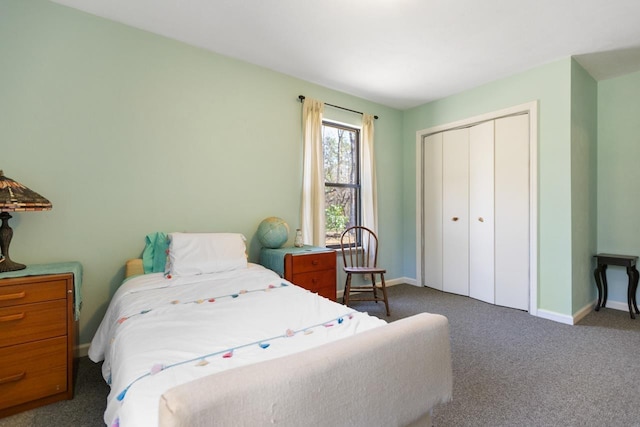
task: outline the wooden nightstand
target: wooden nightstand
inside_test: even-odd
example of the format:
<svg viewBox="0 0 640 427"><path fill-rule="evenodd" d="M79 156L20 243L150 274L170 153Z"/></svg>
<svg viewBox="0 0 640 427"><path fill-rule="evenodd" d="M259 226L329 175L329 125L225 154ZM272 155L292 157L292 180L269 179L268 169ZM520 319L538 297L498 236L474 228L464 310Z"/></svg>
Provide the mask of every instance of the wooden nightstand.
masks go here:
<svg viewBox="0 0 640 427"><path fill-rule="evenodd" d="M331 249L309 246L304 246L300 248L295 247L272 249L262 248L260 256L260 264L275 271L285 279L295 284L336 302L336 252Z"/></svg>
<svg viewBox="0 0 640 427"><path fill-rule="evenodd" d="M25 410L73 397L73 354L75 331L74 306L74 275L70 273L53 274L0 279L0 417L11 415Z"/></svg>

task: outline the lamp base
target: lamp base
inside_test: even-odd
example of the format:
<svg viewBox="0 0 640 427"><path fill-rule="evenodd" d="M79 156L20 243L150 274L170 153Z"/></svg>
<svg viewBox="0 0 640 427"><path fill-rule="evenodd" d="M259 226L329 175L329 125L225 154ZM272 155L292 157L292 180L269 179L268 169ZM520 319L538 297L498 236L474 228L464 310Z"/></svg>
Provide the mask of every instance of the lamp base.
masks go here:
<svg viewBox="0 0 640 427"><path fill-rule="evenodd" d="M5 258L1 259L0 260L0 273L14 271L21 270L26 268L26 265L14 262L9 259Z"/></svg>
<svg viewBox="0 0 640 427"><path fill-rule="evenodd" d="M4 257L0 257L0 272L6 272L26 269L25 265L13 262L9 256L9 245L13 235L13 231L8 224L8 220L12 217L8 212L0 212L0 218L1 222L0 231L0 251Z"/></svg>

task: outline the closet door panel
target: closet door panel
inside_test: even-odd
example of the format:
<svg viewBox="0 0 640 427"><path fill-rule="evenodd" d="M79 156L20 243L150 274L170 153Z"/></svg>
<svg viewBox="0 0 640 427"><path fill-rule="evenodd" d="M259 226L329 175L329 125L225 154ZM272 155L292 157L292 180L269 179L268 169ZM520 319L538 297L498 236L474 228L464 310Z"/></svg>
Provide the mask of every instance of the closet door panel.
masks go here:
<svg viewBox="0 0 640 427"><path fill-rule="evenodd" d="M443 286L442 271L442 247L443 243L442 218L442 132L425 138L423 148L423 216L424 220L423 229L424 236L423 251L424 257L423 269L424 285L441 290Z"/></svg>
<svg viewBox="0 0 640 427"><path fill-rule="evenodd" d="M494 169L494 121L489 121L470 128L469 151L469 296L490 303L494 303Z"/></svg>
<svg viewBox="0 0 640 427"><path fill-rule="evenodd" d="M529 309L529 117L525 114L495 120L495 293L495 304L525 310Z"/></svg>
<svg viewBox="0 0 640 427"><path fill-rule="evenodd" d="M469 295L469 184L469 130L468 128L443 132L443 253L443 291L464 295Z"/></svg>

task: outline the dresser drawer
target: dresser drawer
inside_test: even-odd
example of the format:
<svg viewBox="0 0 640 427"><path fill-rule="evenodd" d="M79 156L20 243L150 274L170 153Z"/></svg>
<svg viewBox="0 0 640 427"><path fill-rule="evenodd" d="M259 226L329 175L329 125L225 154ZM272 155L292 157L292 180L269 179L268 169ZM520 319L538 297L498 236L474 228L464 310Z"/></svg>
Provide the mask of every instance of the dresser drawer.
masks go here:
<svg viewBox="0 0 640 427"><path fill-rule="evenodd" d="M66 337L59 337L36 342L0 348L0 410L6 408L67 391L67 342Z"/></svg>
<svg viewBox="0 0 640 427"><path fill-rule="evenodd" d="M67 281L62 279L43 281L34 281L33 277L30 283L19 283L26 281L23 279L11 279L13 284L4 286L0 286L0 307L4 307L58 299L65 299L67 295Z"/></svg>
<svg viewBox="0 0 640 427"><path fill-rule="evenodd" d="M303 255L292 256L292 274L295 274L322 270L335 269L336 261L336 254L333 252L325 252Z"/></svg>
<svg viewBox="0 0 640 427"><path fill-rule="evenodd" d="M55 300L46 302L22 305L10 307L0 308L0 347L9 346L36 340L65 335L67 334L67 300Z"/></svg>
<svg viewBox="0 0 640 427"><path fill-rule="evenodd" d="M334 301L336 300L336 283L335 270L324 270L322 271L294 274L292 282L295 284Z"/></svg>

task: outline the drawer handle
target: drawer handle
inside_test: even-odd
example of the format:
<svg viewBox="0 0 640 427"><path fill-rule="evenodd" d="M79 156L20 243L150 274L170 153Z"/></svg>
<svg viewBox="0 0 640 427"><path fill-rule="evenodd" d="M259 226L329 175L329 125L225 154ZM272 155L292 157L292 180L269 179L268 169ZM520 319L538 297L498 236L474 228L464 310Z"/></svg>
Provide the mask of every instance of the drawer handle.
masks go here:
<svg viewBox="0 0 640 427"><path fill-rule="evenodd" d="M10 376L4 378L0 378L0 384L4 384L7 383L20 381L25 375L24 371L20 372L20 373Z"/></svg>
<svg viewBox="0 0 640 427"><path fill-rule="evenodd" d="M19 320L24 318L24 312L22 313L4 316L0 317L0 322L5 322L10 321Z"/></svg>
<svg viewBox="0 0 640 427"><path fill-rule="evenodd" d="M319 261L317 260L312 260L312 264L314 265L318 265L319 263Z"/></svg>
<svg viewBox="0 0 640 427"><path fill-rule="evenodd" d="M22 291L22 292L11 294L0 295L0 301L4 301L11 300L20 299L25 297L25 291Z"/></svg>

